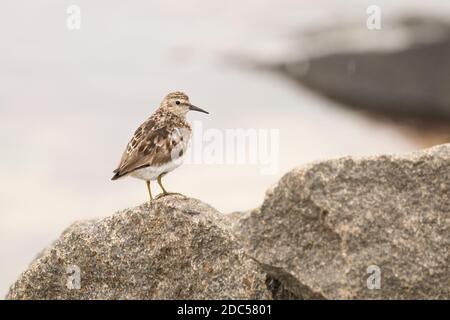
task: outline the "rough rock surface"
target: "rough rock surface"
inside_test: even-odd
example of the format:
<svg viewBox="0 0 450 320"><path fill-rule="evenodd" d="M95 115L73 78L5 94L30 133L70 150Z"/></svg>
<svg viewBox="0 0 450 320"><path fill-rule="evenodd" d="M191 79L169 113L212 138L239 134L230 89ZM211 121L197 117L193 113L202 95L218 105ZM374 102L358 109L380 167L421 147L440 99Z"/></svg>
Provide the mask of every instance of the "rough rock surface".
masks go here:
<svg viewBox="0 0 450 320"><path fill-rule="evenodd" d="M249 253L259 261L291 276L289 283L297 282L297 287L309 288L318 297L330 299L372 298L405 299L427 298L450 299L450 143L402 157L389 156L355 159L350 157L316 163L297 169L285 175L277 185L268 192L261 207L248 213L232 215L228 217L236 234L245 245ZM368 290L367 281L374 271L367 272L367 268L372 265L378 266L381 273L380 289Z"/></svg>
<svg viewBox="0 0 450 320"><path fill-rule="evenodd" d="M358 159L349 157L319 162L296 169L285 175L275 187L269 190L261 207L249 212L223 215L200 201L179 196L171 196L97 220L78 222L67 229L58 240L37 258L10 289L7 299L244 299L418 299L427 298L450 299L450 143L404 156L384 156ZM73 265L80 268L80 288L67 288L68 283L73 285ZM380 288L372 269L374 265L380 272Z"/></svg>
<svg viewBox="0 0 450 320"><path fill-rule="evenodd" d="M266 274L259 265L245 254L242 248L228 231L220 225L217 211L197 200L176 196L168 196L153 203L150 207L146 204L113 215L99 220L77 222L68 228L56 242L42 253L20 277L10 290L7 299L219 299L268 299L273 296L266 283ZM71 266L78 266L80 270L80 290L71 281L73 274L66 273ZM67 287L67 282L72 283L72 290Z"/></svg>

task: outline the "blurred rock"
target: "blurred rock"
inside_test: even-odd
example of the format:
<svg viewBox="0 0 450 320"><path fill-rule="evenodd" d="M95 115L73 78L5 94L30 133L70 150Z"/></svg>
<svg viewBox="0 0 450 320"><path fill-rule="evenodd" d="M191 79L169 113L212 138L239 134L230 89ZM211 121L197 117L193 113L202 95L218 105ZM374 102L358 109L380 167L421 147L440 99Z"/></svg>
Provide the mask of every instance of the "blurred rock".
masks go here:
<svg viewBox="0 0 450 320"><path fill-rule="evenodd" d="M450 122L450 26L433 18L407 18L391 23L384 19L381 30L369 30L362 24L354 28L342 28L334 26L322 31L305 35L302 39L297 60L290 60L278 66L278 70L299 82L300 84L347 105L397 119L421 119Z"/></svg>
<svg viewBox="0 0 450 320"><path fill-rule="evenodd" d="M286 281L307 287L317 297L335 299L450 299L450 143L406 156L384 156L358 159L349 157L315 163L291 171L282 178L278 185L269 191L261 207L245 214L236 213L227 217L232 229L251 255L260 262L284 272L295 280ZM380 272L380 289L369 290L367 283L369 278L372 288L378 287L374 277L377 267Z"/></svg>
<svg viewBox="0 0 450 320"><path fill-rule="evenodd" d="M169 196L155 202L152 206L144 205L123 211L99 220L78 222L69 227L53 245L42 253L20 277L10 290L7 299L268 299L273 296L266 283L267 275L257 263L245 255L243 250L230 233L223 228L217 218L219 213L209 206L199 201L178 196ZM80 289L76 289L76 283L72 282L74 268L79 267L81 283ZM72 283L70 290L67 286L67 282Z"/></svg>

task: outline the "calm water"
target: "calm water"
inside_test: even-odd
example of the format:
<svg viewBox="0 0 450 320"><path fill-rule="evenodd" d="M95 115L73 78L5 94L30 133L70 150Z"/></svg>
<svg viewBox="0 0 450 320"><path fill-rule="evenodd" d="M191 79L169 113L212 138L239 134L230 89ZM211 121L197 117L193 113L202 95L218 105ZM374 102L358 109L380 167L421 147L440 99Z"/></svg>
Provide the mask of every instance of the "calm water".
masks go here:
<svg viewBox="0 0 450 320"><path fill-rule="evenodd" d="M74 220L104 216L122 208L136 205L146 200L145 184L139 180L128 179L113 183L109 179L132 132L153 110L168 91L183 90L189 94L193 103L210 111L212 115L192 114L189 119L201 120L204 128L272 128L280 131L279 170L275 175L261 175L257 165L185 165L166 178L166 188L205 200L223 212L251 209L261 203L265 190L277 181L283 173L296 166L314 160L349 154L360 155L407 152L419 147L396 128L375 122L359 114L335 107L331 102L295 87L289 82L272 74L243 69L227 63L226 56L252 52L270 57L279 51L278 42L305 28L350 19L365 21L365 9L370 1L347 1L345 7L330 1L246 1L237 5L216 1L134 1L132 5L118 1L88 1L3 1L0 16L1 53L0 59L0 144L2 151L0 171L0 296L4 295L10 285L38 252L52 241ZM410 1L396 1L395 6L387 1L378 1L386 14L400 13L405 10L437 11L448 14L449 1L430 1L422 5L412 5ZM66 8L70 3L81 6L82 26L81 31L69 32L65 26Z"/></svg>

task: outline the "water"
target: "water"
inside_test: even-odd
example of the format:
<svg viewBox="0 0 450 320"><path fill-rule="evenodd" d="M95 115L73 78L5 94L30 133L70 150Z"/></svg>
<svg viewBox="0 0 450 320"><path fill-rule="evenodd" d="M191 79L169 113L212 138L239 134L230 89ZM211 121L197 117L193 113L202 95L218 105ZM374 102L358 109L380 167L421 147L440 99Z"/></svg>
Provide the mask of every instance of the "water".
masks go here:
<svg viewBox="0 0 450 320"><path fill-rule="evenodd" d="M10 285L38 252L54 240L74 220L106 216L117 210L142 203L147 195L144 182L132 179L110 182L110 177L132 132L154 109L166 93L175 90L184 90L189 94L193 103L210 111L212 115L192 114L189 119L201 120L205 128L272 128L280 130L280 169L276 175L261 175L258 167L253 165L185 165L167 177L165 183L168 189L202 199L224 212L250 209L260 204L266 190L290 169L310 161L342 155L365 155L383 153L401 153L416 149L417 145L394 127L373 121L360 114L336 107L330 101L299 89L289 82L272 74L246 69L226 63L226 56L247 52L270 55L275 44L301 29L346 19L349 15L364 22L368 1L348 1L344 7L330 1L248 1L239 3L203 1L134 1L132 5L117 1L15 1L3 2L0 17L1 52L0 57L0 145L2 149L0 172L0 296L4 295ZM449 4L443 1L414 2L397 0L395 5L379 0L387 14L400 13L404 8L437 11L448 14ZM81 7L82 27L80 31L67 31L65 9L70 3Z"/></svg>

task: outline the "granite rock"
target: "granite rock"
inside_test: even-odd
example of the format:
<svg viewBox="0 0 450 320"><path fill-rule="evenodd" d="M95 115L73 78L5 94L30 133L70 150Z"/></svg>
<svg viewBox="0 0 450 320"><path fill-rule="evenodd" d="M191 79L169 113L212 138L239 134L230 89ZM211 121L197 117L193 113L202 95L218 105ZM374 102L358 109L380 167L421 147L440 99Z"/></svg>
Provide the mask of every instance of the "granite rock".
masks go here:
<svg viewBox="0 0 450 320"><path fill-rule="evenodd" d="M97 220L76 222L66 230L56 242L42 253L20 277L10 290L7 299L269 299L273 296L266 283L266 274L257 262L248 257L229 231L222 226L216 210L200 201L179 196L168 196L150 204L146 204L119 212L111 216Z"/></svg>
<svg viewBox="0 0 450 320"><path fill-rule="evenodd" d="M329 299L450 299L450 143L404 156L384 156L365 158L348 157L314 163L294 170L285 175L273 189L269 190L261 207L246 213L235 213L228 217L231 227L251 255L260 262L289 274L299 284L318 297Z"/></svg>

